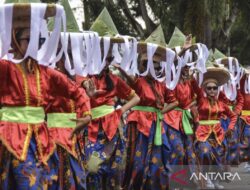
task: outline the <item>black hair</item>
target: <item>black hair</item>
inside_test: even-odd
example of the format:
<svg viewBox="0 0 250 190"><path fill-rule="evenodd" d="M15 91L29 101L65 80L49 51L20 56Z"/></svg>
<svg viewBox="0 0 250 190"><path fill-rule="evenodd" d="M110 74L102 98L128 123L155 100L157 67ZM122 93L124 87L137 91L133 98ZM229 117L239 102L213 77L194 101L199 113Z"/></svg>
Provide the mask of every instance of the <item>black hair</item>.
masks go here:
<svg viewBox="0 0 250 190"><path fill-rule="evenodd" d="M143 67L146 68L147 68L148 62L148 60L143 60L142 63Z"/></svg>
<svg viewBox="0 0 250 190"><path fill-rule="evenodd" d="M106 84L107 88L105 88L109 91L112 91L114 88L114 84L109 74L109 69L107 69L105 79Z"/></svg>

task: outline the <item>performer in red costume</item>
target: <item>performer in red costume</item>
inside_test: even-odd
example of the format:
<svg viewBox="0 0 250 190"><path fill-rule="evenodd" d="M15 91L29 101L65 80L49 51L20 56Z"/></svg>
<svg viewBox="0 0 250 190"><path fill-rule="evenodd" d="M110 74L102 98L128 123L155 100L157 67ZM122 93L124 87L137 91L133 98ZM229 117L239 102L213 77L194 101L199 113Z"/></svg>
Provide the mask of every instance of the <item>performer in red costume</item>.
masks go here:
<svg viewBox="0 0 250 190"><path fill-rule="evenodd" d="M245 70L244 76L242 78L240 84L241 87L240 88L242 94L244 98L244 102L240 118L240 144L241 148L240 153L240 158L241 162L247 161L248 162L245 167L248 173L249 171L250 173L250 163L249 165L250 157L250 86L250 82L249 78L250 74L250 69L248 66Z"/></svg>
<svg viewBox="0 0 250 190"><path fill-rule="evenodd" d="M163 114L174 108L178 104L173 92L167 89L165 83L162 83L156 80L149 74L144 77L133 77L126 74L122 69L118 67L123 75L127 78L130 85L136 92L139 96L141 100L139 104L133 108L129 115L128 113L126 135L127 133L127 158L125 174L123 185L123 189L166 189L168 186L168 179L169 169L168 165L170 150L169 140L166 134L167 129L162 122ZM161 67L160 62L163 58L159 54L155 53L153 57L154 68L157 76L160 74ZM147 67L147 55L143 53L139 64L140 72L144 72ZM164 103L168 103L168 106L164 107Z"/></svg>
<svg viewBox="0 0 250 190"><path fill-rule="evenodd" d="M225 162L226 149L226 145L224 141L225 137L231 137L233 132L237 117L229 108L229 107L217 98L218 94L218 87L226 83L229 79L229 75L228 71L222 68L216 68L212 67L207 69L207 71L204 75L204 80L201 89L196 83L192 83L197 95L197 102L199 117L199 125L196 130L195 134L196 138L195 148L202 167L202 171L206 170L204 169L205 165L217 165L219 170L224 168L221 168ZM210 180L206 180L206 188L224 188L218 181L211 182ZM221 125L220 119L225 116L230 119L230 123L226 132L225 132Z"/></svg>
<svg viewBox="0 0 250 190"><path fill-rule="evenodd" d="M120 189L123 171L121 165L123 162L123 156L125 149L125 144L122 127L120 122L122 114L137 104L140 100L134 91L121 79L115 75L111 74L108 67L114 57L108 56L106 59L106 66L102 72L98 75L89 76L84 79L78 78L77 80L83 86L90 97L92 118L92 122L88 126L87 132L88 140L85 147L86 151L87 168L89 173L87 177L87 185L88 189ZM123 105L120 109L114 110L115 103L114 101L115 97L127 100L127 103Z"/></svg>
<svg viewBox="0 0 250 190"><path fill-rule="evenodd" d="M3 177L0 184L2 189L7 189L11 187L14 189L39 189L45 189L49 179L57 180L56 173L52 173L54 163L52 163L51 155L54 153L55 145L49 138L48 130L44 121L45 117L44 109L47 107L52 97L57 96L64 96L73 99L76 103L76 112L83 117L76 127L76 131L88 123L92 118L88 115L85 117L82 116L86 103L89 100L84 96L85 92L65 76L59 72L37 64L35 60L28 58L18 64L14 64L10 61L0 60L1 80L2 84L0 88L1 100L1 111L0 132L1 148L0 173ZM30 39L30 28L21 27L13 30L12 37L12 47L14 50L14 57L17 59L22 59L27 49L28 43Z"/></svg>
<svg viewBox="0 0 250 190"><path fill-rule="evenodd" d="M228 139L226 139L226 144L227 142L228 149L226 157L227 163L229 165L238 165L240 162L240 154L239 133L240 131L239 126L239 122L236 122L236 124L234 128L234 132L232 137ZM235 88L236 92L236 97L234 100L230 100L222 90L219 94L219 95L218 99L228 105L231 110L239 117L244 103L244 98L242 94L240 89L238 89L239 85L235 82L229 84L231 88L231 89ZM223 66L229 70L229 63L230 59L232 59L232 63L231 63L233 67L237 68L236 62L237 63L239 62L234 58L228 58L226 57L221 60L221 64L223 64ZM227 130L230 123L229 117L221 120L221 124L225 131ZM231 72L231 75L240 77L240 70L238 71Z"/></svg>
<svg viewBox="0 0 250 190"><path fill-rule="evenodd" d="M78 190L82 189L86 189L86 175L85 171L83 167L82 160L79 148L80 144L79 145L78 139L75 135L71 137L73 131L75 127L75 122L71 120L78 118L82 115L84 116L91 115L90 110L90 104L88 96L86 94L82 94L86 100L85 104L83 108L83 114L76 115L76 102L72 99L66 97L60 96L53 97L53 99L48 105L46 109L47 119L47 125L49 129L49 134L52 141L57 145L58 167L59 174L58 175L58 183L55 185L57 189L74 189ZM61 60L56 64L56 69L64 74L69 78L67 79L73 78L67 71L64 66L64 55Z"/></svg>

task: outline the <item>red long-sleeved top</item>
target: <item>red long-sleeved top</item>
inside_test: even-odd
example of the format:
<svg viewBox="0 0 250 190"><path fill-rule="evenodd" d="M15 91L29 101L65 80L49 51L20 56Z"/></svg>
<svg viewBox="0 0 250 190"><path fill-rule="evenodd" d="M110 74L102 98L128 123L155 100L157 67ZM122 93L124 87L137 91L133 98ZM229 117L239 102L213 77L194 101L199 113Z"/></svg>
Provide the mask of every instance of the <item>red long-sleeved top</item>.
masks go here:
<svg viewBox="0 0 250 190"><path fill-rule="evenodd" d="M245 91L244 86L245 84L246 76L243 76L240 82L240 84L241 94L242 94L244 99L244 103L242 109L243 110L249 111L250 109L250 94L246 94ZM241 115L241 117L249 126L250 124L250 115Z"/></svg>
<svg viewBox="0 0 250 190"><path fill-rule="evenodd" d="M1 83L0 88L1 106L9 107L18 106L25 106L42 107L45 109L54 96L65 96L74 99L76 103L76 112L80 115L83 113L84 107L88 99L83 96L84 90L77 87L76 83L71 81L65 76L57 71L51 69L43 66L35 65L34 73L25 73L20 64L16 65L9 61L4 60L0 60L0 69L1 73L0 78ZM53 152L55 148L55 144L49 139L48 130L45 122L40 124L31 124L0 121L0 139L2 142L13 155L20 160L25 160L30 142L33 132L37 142L39 159L45 163Z"/></svg>
<svg viewBox="0 0 250 190"><path fill-rule="evenodd" d="M230 101L223 92L220 92L218 99L221 101L223 101L226 105L234 107L233 108L233 112L238 115L240 114L244 104L244 98L240 90L237 90L237 96L235 101Z"/></svg>
<svg viewBox="0 0 250 190"><path fill-rule="evenodd" d="M138 106L147 106L154 107L160 109L164 108L164 103L171 103L176 101L176 99L174 95L174 92L166 88L166 85L155 80L152 81L154 87L159 96L159 101L157 105L156 101L156 95L154 94L152 89L144 77L139 77L141 78L137 78L136 82L134 83L133 88L140 98L140 102L139 102ZM128 122L136 122L137 124L137 129L142 133L147 136L149 136L151 127L153 121L156 121L156 113L140 111L135 110L129 113L128 118L127 117Z"/></svg>
<svg viewBox="0 0 250 190"><path fill-rule="evenodd" d="M53 127L53 126L49 128L49 133L51 140L65 149L65 150L76 158L77 158L76 149L75 151L76 145L76 138L70 139L70 136L73 130L73 129L68 126L60 127L61 128ZM59 96L58 97L54 97L53 101L51 101L46 109L46 113L74 113L76 112L75 108L75 104L74 100L65 97ZM90 103L88 100L85 105L82 111L83 111L84 116L85 115L91 114L90 109ZM84 96L88 99L89 99L85 93Z"/></svg>
<svg viewBox="0 0 250 190"><path fill-rule="evenodd" d="M174 90L173 89L176 98L179 104L178 107L182 109L190 109L190 105L196 98L196 96L194 90L192 86L192 80L188 80L184 82L179 82ZM177 110L172 110L164 114L164 119L166 123L172 127L177 130L180 130L180 127L182 127L182 112ZM194 118L194 121L198 121L197 114L194 109L191 109L191 112Z"/></svg>
<svg viewBox="0 0 250 190"><path fill-rule="evenodd" d="M114 106L115 104L115 97L118 97L122 99L130 99L134 94L134 90L133 90L121 79L117 76L110 73L109 74L110 77L113 82L113 84L114 88L108 92L105 79L106 73L101 76L99 76L95 75L83 78L79 77L76 78L77 82L81 84L84 80L91 79L92 79L96 87L96 89L105 91L101 94L94 97L90 99L91 104L91 108L94 108L99 106L106 105ZM97 137L100 125L108 138L110 140L113 138L117 131L118 127L120 123L121 116L122 114L120 109L116 110L112 113L107 115L100 118L94 119L91 122L88 127L88 139L93 142L96 142Z"/></svg>
<svg viewBox="0 0 250 190"><path fill-rule="evenodd" d="M237 117L230 109L226 104L219 100L213 100L213 102L206 97L205 98L204 91L198 86L197 82L193 82L192 84L195 91L197 95L197 103L199 116L199 120L219 120L224 116L226 116L230 118L230 123L228 127L229 129L233 129L236 123L237 119ZM199 125L197 129L196 130L196 137L198 141L204 142L207 140L211 133L214 133L216 139L219 144L221 144L224 139L224 131L219 122L218 124L212 125Z"/></svg>

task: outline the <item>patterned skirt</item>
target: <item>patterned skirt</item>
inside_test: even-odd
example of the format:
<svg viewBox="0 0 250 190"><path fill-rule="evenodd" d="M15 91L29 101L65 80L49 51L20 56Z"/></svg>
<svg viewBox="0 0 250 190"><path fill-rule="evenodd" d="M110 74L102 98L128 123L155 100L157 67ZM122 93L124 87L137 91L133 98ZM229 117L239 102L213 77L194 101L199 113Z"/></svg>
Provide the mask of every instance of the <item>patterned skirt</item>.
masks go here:
<svg viewBox="0 0 250 190"><path fill-rule="evenodd" d="M166 133L169 138L169 140L171 148L170 164L173 165L197 165L198 163L196 159L195 153L195 149L193 145L193 135L186 135L181 131L179 131L169 126L164 122L164 126L165 124L167 129Z"/></svg>
<svg viewBox="0 0 250 190"><path fill-rule="evenodd" d="M200 171L199 161L196 156L195 152L194 141L194 136L192 135L187 135L181 130L179 131L169 126L164 122L164 126L165 124L167 129L166 133L169 139L170 144L171 148L170 160L169 161L171 168L171 177L179 171L185 168L188 172L192 173L196 173ZM193 183L195 182L191 180L188 187L192 189L201 184L199 184ZM175 184L172 180L171 187L175 187Z"/></svg>
<svg viewBox="0 0 250 190"><path fill-rule="evenodd" d="M57 166L58 174L58 179L56 183L53 183L53 186L49 188L51 189L56 190L68 190L66 189L75 190L86 190L86 174L83 166L81 160L80 162L63 148L61 146L57 146L57 151L55 154Z"/></svg>
<svg viewBox="0 0 250 190"><path fill-rule="evenodd" d="M201 172L205 172L204 169L210 169L205 167L207 166L211 166L213 165L218 167L216 168L220 171L224 171L224 166L226 163L226 156L227 148L225 140L221 143L221 145L217 142L213 134L211 134L209 138L205 142L197 141L196 140L195 145L196 155L198 156L201 167Z"/></svg>
<svg viewBox="0 0 250 190"><path fill-rule="evenodd" d="M35 190L39 189L43 190L52 188L53 185L56 181L58 177L57 175L58 171L56 165L55 159L55 155L53 154L48 161L48 166L45 166L38 161L37 154L37 147L34 135L32 136L27 154L27 157L25 161L20 161L13 156L6 148L3 144L0 144L0 190L16 190L14 189L22 190Z"/></svg>
<svg viewBox="0 0 250 190"><path fill-rule="evenodd" d="M231 165L239 165L240 161L240 147L239 136L240 131L239 124L239 120L238 120L235 126L232 137L231 138L227 138L226 136L224 143L225 142L227 148L226 157L226 164ZM221 119L221 125L225 132L226 132L230 123L230 119L228 118L226 119Z"/></svg>
<svg viewBox="0 0 250 190"><path fill-rule="evenodd" d="M119 129L111 141L109 141L104 132L105 131L99 130L96 143L87 140L85 147L86 164L87 172L87 189L90 190L94 189L98 190L105 189L120 189L123 176L124 168L124 163L125 141L123 138L123 134L120 129Z"/></svg>
<svg viewBox="0 0 250 190"><path fill-rule="evenodd" d="M243 162L247 161L248 163L250 160L250 125L247 124L244 120L240 119L239 125L240 133L239 131L240 147L240 161Z"/></svg>
<svg viewBox="0 0 250 190"><path fill-rule="evenodd" d="M150 134L148 137L138 131L135 122L132 122L127 125L127 154L125 175L123 183L123 189L132 189L155 190L164 190L168 188L169 180L169 163L170 147L167 135L164 132L162 135L162 145L158 146L154 145L154 139L156 128L156 124L157 123L153 122L151 127ZM165 125L164 127L165 131L167 130Z"/></svg>

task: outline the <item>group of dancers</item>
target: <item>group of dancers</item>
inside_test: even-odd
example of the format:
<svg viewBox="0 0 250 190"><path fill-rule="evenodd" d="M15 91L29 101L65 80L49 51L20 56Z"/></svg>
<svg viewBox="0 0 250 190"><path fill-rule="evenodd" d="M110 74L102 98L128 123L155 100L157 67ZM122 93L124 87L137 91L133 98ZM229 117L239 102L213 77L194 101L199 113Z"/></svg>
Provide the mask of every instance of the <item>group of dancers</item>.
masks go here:
<svg viewBox="0 0 250 190"><path fill-rule="evenodd" d="M86 189L129 189L160 190L171 189L171 176L176 166L188 166L190 172L205 172L210 170L208 166L215 166L219 172L230 171L229 166L237 166L243 162L248 162L250 158L250 69L242 67L234 57L227 57L218 51L210 51L210 55L206 60L206 70L202 75L198 70L198 58L203 51L192 50L196 45L192 44L192 35L186 37L179 51L176 50L172 65L180 68L180 73L174 88L169 88L163 80L157 80L155 76L162 79L167 78L168 71L163 69L166 58L166 52L156 51L150 58L148 48L138 53L136 65L139 74L132 74L118 64L110 48L106 53L103 67L99 73L84 75L72 75L64 64L68 60L72 63L75 56L70 56L71 52L75 51L72 47L57 60L54 68L42 65L40 61L30 56L26 56L32 40L30 17L22 19L13 16L10 48L4 59L0 59L0 105L0 189L6 190L11 189ZM207 179L202 183L192 181L198 188L222 189L223 187L218 180ZM192 55L185 59L186 52L197 52ZM43 46L43 39L39 37L39 47ZM1 43L8 43L8 39L1 38ZM105 48L101 47L100 52L105 52ZM175 77L171 72L170 80ZM182 64L176 64L182 58ZM18 5L13 13L18 12ZM145 43L147 48L151 43ZM245 168L250 172L250 166ZM15 60L20 60L17 65ZM24 6L19 7L22 11ZM62 41L58 47L63 45Z"/></svg>

